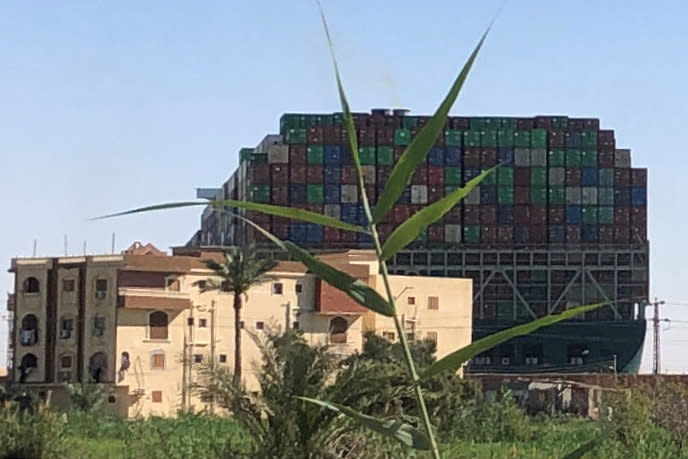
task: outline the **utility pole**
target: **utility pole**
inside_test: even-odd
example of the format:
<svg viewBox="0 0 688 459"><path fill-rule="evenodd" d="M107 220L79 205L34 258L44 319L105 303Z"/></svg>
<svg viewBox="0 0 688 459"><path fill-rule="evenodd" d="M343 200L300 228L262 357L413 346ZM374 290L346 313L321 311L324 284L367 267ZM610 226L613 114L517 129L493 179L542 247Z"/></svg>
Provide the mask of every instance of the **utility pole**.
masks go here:
<svg viewBox="0 0 688 459"><path fill-rule="evenodd" d="M653 323L654 342L653 355L653 374L661 374L661 365L660 334L660 327L659 306L665 304L665 301L658 301L656 297L654 302L650 303L654 308Z"/></svg>
<svg viewBox="0 0 688 459"><path fill-rule="evenodd" d="M215 364L215 348L216 344L215 331L215 300L212 300L210 310L210 346L211 374L215 375L214 374ZM211 413L214 413L214 397L211 397L210 404L210 409Z"/></svg>

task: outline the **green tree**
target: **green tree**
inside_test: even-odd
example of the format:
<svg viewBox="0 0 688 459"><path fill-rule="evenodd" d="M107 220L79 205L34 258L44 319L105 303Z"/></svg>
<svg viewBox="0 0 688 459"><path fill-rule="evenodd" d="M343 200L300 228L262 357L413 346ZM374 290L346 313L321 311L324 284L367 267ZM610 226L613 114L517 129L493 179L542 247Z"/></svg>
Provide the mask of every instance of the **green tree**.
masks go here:
<svg viewBox="0 0 688 459"><path fill-rule="evenodd" d="M241 310L243 305L242 298L252 286L265 282L267 278L267 274L275 265L274 260L259 255L253 245L244 247L231 247L223 251L224 260L220 262L210 259L204 261L207 267L212 270L221 279L220 283L210 278L206 282L205 290L216 290L233 294L235 346L234 351L234 378L240 382L242 369L241 364Z"/></svg>

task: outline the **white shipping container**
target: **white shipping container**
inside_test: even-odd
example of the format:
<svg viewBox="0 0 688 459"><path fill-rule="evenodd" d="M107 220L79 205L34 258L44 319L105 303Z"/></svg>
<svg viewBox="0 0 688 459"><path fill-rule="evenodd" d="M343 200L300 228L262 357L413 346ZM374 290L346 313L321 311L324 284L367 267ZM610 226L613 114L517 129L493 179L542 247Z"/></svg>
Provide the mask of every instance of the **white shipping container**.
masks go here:
<svg viewBox="0 0 688 459"><path fill-rule="evenodd" d="M587 205L597 205L598 201L598 194L597 187L582 187L582 204Z"/></svg>
<svg viewBox="0 0 688 459"><path fill-rule="evenodd" d="M530 150L530 165L540 167L546 167L547 163L547 150L543 148L535 148Z"/></svg>
<svg viewBox="0 0 688 459"><path fill-rule="evenodd" d="M259 153L263 154L268 153L268 147L272 145L284 143L282 141L282 136L277 134L272 134L266 136L258 145L255 149L255 153Z"/></svg>
<svg viewBox="0 0 688 459"><path fill-rule="evenodd" d="M362 169L362 173L364 180L365 183L370 185L375 184L376 178L376 166L368 165L366 165L361 167Z"/></svg>
<svg viewBox="0 0 688 459"><path fill-rule="evenodd" d="M463 202L470 205L476 205L480 204L480 186L476 187L465 197Z"/></svg>
<svg viewBox="0 0 688 459"><path fill-rule="evenodd" d="M622 168L631 168L631 153L629 149L617 149L615 152L615 167Z"/></svg>
<svg viewBox="0 0 688 459"><path fill-rule="evenodd" d="M325 216L326 215L335 218L340 219L341 217L341 209L340 205L336 204L325 204L324 209Z"/></svg>
<svg viewBox="0 0 688 459"><path fill-rule="evenodd" d="M412 185L411 190L411 204L426 204L428 201L428 193L426 185Z"/></svg>
<svg viewBox="0 0 688 459"><path fill-rule="evenodd" d="M341 185L341 203L358 203L358 190L357 185Z"/></svg>
<svg viewBox="0 0 688 459"><path fill-rule="evenodd" d="M275 144L268 147L268 164L284 164L288 163L288 157L289 159L288 150L288 145Z"/></svg>
<svg viewBox="0 0 688 459"><path fill-rule="evenodd" d="M530 166L530 148L515 148L514 153L514 160L515 166L522 167L526 167Z"/></svg>
<svg viewBox="0 0 688 459"><path fill-rule="evenodd" d="M580 187L566 187L566 204L571 205L580 205L582 200L582 193Z"/></svg>
<svg viewBox="0 0 688 459"><path fill-rule="evenodd" d="M445 242L452 243L461 243L461 225L457 224L446 224L445 227Z"/></svg>
<svg viewBox="0 0 688 459"><path fill-rule="evenodd" d="M565 168L561 167L555 168L549 168L549 185L564 185L565 181Z"/></svg>

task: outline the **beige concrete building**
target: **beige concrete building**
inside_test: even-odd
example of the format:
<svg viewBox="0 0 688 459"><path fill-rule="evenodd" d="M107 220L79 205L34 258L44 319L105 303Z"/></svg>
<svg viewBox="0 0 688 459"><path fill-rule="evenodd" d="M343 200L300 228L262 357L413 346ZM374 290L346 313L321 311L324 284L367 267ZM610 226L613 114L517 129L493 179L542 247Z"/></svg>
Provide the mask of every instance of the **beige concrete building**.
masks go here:
<svg viewBox="0 0 688 459"><path fill-rule="evenodd" d="M110 387L109 408L122 417L153 414L172 415L182 408L204 409L204 404L189 390L196 378L199 364L210 361L223 365L232 365L234 319L231 293L204 291L197 284L213 276L201 261L220 254L199 249L175 249L174 255L168 255L152 246L136 244L122 254L78 257L12 259L11 270L15 276L15 291L7 303L15 318L11 333L12 362L9 375L12 382L35 391L49 393L56 404L67 403L63 383L99 381ZM242 360L245 383L255 390L257 384L251 370L261 356L251 334L259 338L269 331L292 327L300 329L309 343L329 345L332 352L346 356L361 349L363 332L371 330L391 340L398 339L392 319L371 312L355 303L349 297L308 273L300 263L281 261L269 275L269 280L249 290L242 311L243 329L252 333L242 333ZM437 342L438 358L469 343L471 338L472 290L471 280L391 275L391 284L408 336L413 339L431 339ZM371 251L351 251L322 255L322 259L364 281L382 293L384 289L378 273L379 267Z"/></svg>

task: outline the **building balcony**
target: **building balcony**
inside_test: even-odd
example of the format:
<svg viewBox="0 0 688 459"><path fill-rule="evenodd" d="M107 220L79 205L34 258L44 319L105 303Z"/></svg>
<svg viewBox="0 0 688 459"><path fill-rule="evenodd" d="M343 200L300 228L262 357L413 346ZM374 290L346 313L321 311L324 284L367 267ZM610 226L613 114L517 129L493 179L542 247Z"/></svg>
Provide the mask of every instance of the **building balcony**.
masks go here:
<svg viewBox="0 0 688 459"><path fill-rule="evenodd" d="M161 289L135 288L119 288L118 293L119 298L118 305L123 308L130 309L151 309L174 310L181 310L189 308L192 306L189 294L185 292L174 291Z"/></svg>
<svg viewBox="0 0 688 459"><path fill-rule="evenodd" d="M7 303L7 310L10 311L15 311L16 309L16 295L14 294L8 294Z"/></svg>

